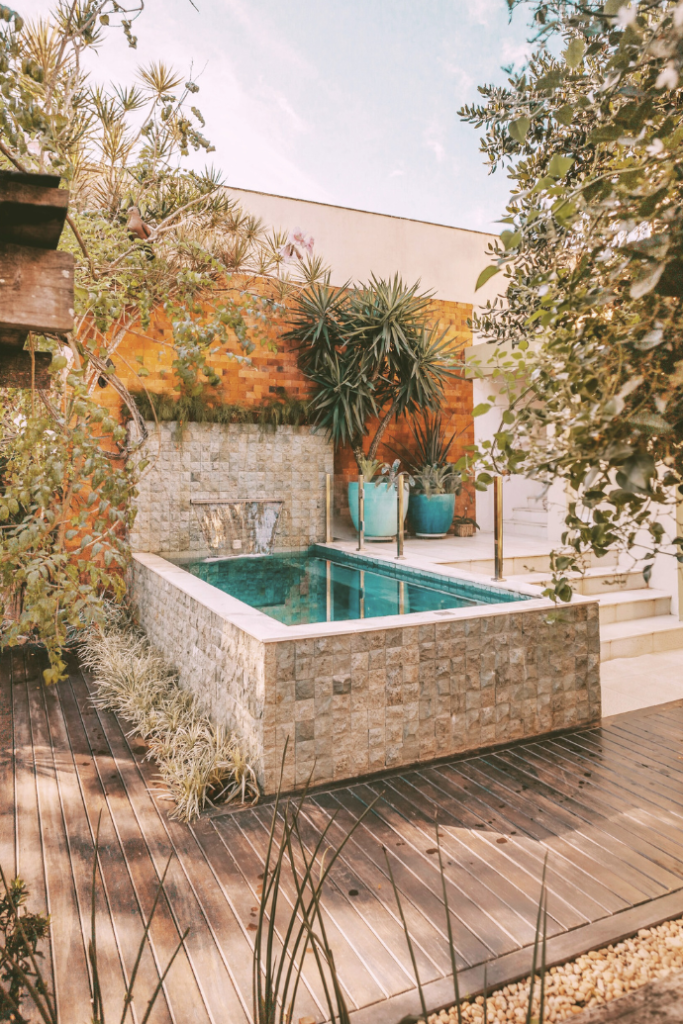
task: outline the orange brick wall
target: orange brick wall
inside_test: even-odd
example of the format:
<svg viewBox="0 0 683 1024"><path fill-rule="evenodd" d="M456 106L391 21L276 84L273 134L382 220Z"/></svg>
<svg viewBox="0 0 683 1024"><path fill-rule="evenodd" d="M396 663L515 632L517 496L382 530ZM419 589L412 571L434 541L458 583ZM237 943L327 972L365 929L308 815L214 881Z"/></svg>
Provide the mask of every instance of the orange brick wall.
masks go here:
<svg viewBox="0 0 683 1024"><path fill-rule="evenodd" d="M251 357L251 365L240 364L223 353L214 354L209 361L221 378L221 386L207 391L222 402L255 405L275 396L278 388L285 388L291 397L305 397L309 386L296 366L296 352L279 337L285 328L282 320L269 324L267 337L277 346L277 353L259 345ZM172 363L174 356L171 328L163 313L157 312L153 317L148 332L128 332L112 355L117 374L127 387L139 390L141 382L137 372L140 357L149 373L142 382L149 391L172 394L175 381ZM450 451L454 462L463 454L464 447L474 443L472 412L472 386L470 381L454 378L446 386L442 415L445 432L459 434ZM470 344L471 331L466 322L473 312L470 304L436 300L432 304L440 329L447 331L454 340L456 350L460 351ZM355 460L349 448L337 450L335 458L336 486L336 503L340 510L346 510L346 482L357 475ZM389 447L399 441L410 447L411 435L408 421L404 418L390 424L379 447L378 458L390 462L396 457ZM120 414L121 400L111 387L102 390L95 387L95 398ZM474 503L472 493L466 489L456 500L456 515L473 514ZM370 422L368 431L373 435L377 423ZM236 343L234 352L240 351Z"/></svg>

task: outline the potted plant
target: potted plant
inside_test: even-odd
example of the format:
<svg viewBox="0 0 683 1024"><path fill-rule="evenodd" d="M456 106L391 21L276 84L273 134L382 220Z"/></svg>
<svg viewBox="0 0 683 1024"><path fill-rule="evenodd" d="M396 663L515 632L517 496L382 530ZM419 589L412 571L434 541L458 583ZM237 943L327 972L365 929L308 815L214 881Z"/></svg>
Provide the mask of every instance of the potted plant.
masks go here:
<svg viewBox="0 0 683 1024"><path fill-rule="evenodd" d="M448 455L458 432L447 438L442 429L441 415L424 413L422 424L418 421L411 425L413 443L410 450L404 443L398 446L414 477L414 489L412 497L410 518L415 534L419 537L444 537L453 522L456 495L460 493L462 485L462 475L454 465L448 462Z"/></svg>
<svg viewBox="0 0 683 1024"><path fill-rule="evenodd" d="M392 419L439 408L446 379L458 375L454 369L453 342L427 322L431 293L418 293L419 282L408 288L397 275L389 282L372 276L369 284L335 289L327 283L311 285L297 295L290 316L290 327L284 337L297 345L299 367L312 384L309 411L312 422L328 431L336 446L350 444L360 473L372 485L365 490L366 537L395 535L396 531L375 534L374 507L392 503L394 525L397 517L397 489L386 480L375 481L378 447ZM349 483L349 506L357 511L357 482ZM368 425L374 418L377 422L366 453L363 440L370 434Z"/></svg>
<svg viewBox="0 0 683 1024"><path fill-rule="evenodd" d="M376 540L391 540L396 536L398 517L398 472L400 460L395 460L393 464L382 464L377 460L362 459L361 463L364 481L364 529L366 537ZM355 530L359 528L358 482L352 480L348 488L350 513ZM404 483L404 521L408 510L409 498L409 487L414 481L409 477ZM381 468L381 473L378 478L377 473Z"/></svg>
<svg viewBox="0 0 683 1024"><path fill-rule="evenodd" d="M411 506L411 520L416 537L427 538L445 537L453 520L456 496L461 491L461 476L453 465L445 466L424 466L415 476L415 486Z"/></svg>
<svg viewBox="0 0 683 1024"><path fill-rule="evenodd" d="M456 536L463 537L471 537L475 535L476 529L479 529L479 526L473 518L466 516L458 516L453 519L454 532Z"/></svg>

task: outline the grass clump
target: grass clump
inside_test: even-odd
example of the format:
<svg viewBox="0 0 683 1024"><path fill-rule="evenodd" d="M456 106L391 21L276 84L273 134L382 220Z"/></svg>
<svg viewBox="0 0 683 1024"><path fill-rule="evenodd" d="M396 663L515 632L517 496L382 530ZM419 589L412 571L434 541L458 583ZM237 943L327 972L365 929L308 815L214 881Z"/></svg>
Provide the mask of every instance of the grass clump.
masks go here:
<svg viewBox="0 0 683 1024"><path fill-rule="evenodd" d="M188 422L230 424L253 423L265 428L269 427L306 425L310 422L308 401L289 396L284 388L278 387L274 397L255 405L221 403L215 399L209 401L204 394L179 397L147 391L131 392L142 418L148 421L188 423Z"/></svg>
<svg viewBox="0 0 683 1024"><path fill-rule="evenodd" d="M82 664L93 674L97 689L93 702L96 707L116 713L133 725L129 735L136 733L149 745L148 759L155 759L160 779L176 802L170 817L186 822L193 821L205 807L239 799L243 802L256 802L259 792L255 772L240 752L236 737L220 726L215 726L195 695L179 686L176 674L146 637L120 616L102 629L91 630L80 649Z"/></svg>

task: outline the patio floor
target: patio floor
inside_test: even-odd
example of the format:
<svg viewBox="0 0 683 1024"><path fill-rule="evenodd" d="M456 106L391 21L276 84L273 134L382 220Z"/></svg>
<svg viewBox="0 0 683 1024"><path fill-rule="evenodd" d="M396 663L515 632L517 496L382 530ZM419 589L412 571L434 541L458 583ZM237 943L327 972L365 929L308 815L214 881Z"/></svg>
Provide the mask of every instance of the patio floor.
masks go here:
<svg viewBox="0 0 683 1024"><path fill-rule="evenodd" d="M333 838L379 793L384 795L343 852L325 892L328 932L354 1021L392 1024L417 1007L413 976L381 848L387 848L414 940L421 976L430 1006L446 1003L452 993L443 904L434 847L434 821L438 820L447 871L454 937L463 964L462 987L468 992L480 989L485 962L490 985L522 975L529 966L543 858L548 851L550 962L557 962L683 912L683 700L606 719L603 726L315 792L305 805L306 838L312 839L337 810ZM114 716L97 712L90 704L88 683L74 663L68 682L47 690L41 683L39 656L16 651L0 659L0 861L7 876L18 872L29 885L31 908L52 914L52 942L47 957L63 1022L90 1020L90 991L87 967L93 839L100 811L103 893L99 897L98 943L109 1020L120 1016L124 971L129 974L142 933L141 910L148 914L164 865L172 854L165 890L140 969L136 1019L185 927L191 931L168 977L151 1019L155 1021L238 1023L251 1019L251 944L272 805L206 816L191 827L168 821L168 800L156 785L142 742L127 739ZM304 988L297 1014L323 1020L321 994L312 980Z"/></svg>

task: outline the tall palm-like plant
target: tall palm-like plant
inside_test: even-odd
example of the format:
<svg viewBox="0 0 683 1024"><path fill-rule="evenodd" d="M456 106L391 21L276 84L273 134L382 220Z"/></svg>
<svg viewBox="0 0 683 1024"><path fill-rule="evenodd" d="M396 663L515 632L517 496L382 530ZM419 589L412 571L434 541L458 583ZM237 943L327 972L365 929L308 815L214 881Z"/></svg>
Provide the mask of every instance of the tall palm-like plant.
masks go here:
<svg viewBox="0 0 683 1024"><path fill-rule="evenodd" d="M314 385L310 408L314 421L329 432L336 445L350 443L360 468L361 460L374 460L381 440L392 418L439 408L446 380L455 375L452 345L446 334L428 323L431 293L419 293L419 282L407 287L397 274L390 282L373 277L367 284L353 287L348 283L340 289L331 288L329 281L305 289L296 297L286 337L299 347L299 367ZM366 455L363 444L371 417L377 417L379 422Z"/></svg>

